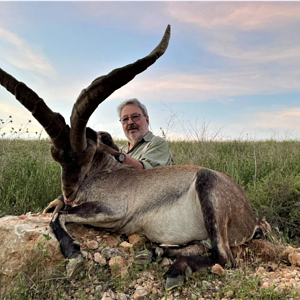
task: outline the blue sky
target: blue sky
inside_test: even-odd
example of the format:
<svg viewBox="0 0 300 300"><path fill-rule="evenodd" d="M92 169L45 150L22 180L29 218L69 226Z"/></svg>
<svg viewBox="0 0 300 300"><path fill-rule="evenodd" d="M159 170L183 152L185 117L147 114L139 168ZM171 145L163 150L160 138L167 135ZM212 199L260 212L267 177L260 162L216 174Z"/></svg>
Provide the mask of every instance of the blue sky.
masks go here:
<svg viewBox="0 0 300 300"><path fill-rule="evenodd" d="M47 104L54 111L60 112L68 123L73 104L82 89L87 87L95 78L142 58L151 52L159 42L167 25L171 25L171 40L166 53L151 67L112 95L98 107L87 124L96 130L109 131L113 137L124 138L116 111L117 105L124 100L136 97L147 106L150 116L151 130L161 137L163 129L169 139L184 139L207 138L223 140L228 139L300 139L300 2L124 2L0 2L0 67L33 89ZM33 118L5 89L0 87L0 118L5 119L12 114L15 128ZM34 131L41 127L33 121L29 130Z"/></svg>

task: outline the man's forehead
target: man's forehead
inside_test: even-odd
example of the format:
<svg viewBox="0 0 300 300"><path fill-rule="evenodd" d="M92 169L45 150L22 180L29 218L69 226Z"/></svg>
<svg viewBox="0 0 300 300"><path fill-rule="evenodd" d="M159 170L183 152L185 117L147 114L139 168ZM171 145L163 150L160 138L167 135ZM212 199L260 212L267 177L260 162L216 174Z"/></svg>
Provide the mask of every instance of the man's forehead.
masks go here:
<svg viewBox="0 0 300 300"><path fill-rule="evenodd" d="M121 112L121 114L122 116L127 115L131 115L135 113L142 113L142 111L138 106L131 104L129 104L125 106L124 107Z"/></svg>

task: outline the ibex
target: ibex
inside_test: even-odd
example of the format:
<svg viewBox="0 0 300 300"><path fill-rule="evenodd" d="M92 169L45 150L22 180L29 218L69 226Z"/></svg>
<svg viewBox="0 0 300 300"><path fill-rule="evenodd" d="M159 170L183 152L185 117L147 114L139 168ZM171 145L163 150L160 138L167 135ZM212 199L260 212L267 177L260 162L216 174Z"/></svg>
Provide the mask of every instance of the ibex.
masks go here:
<svg viewBox="0 0 300 300"><path fill-rule="evenodd" d="M61 165L62 190L65 203L71 206L67 211L62 211L55 215L50 224L60 244L63 255L68 259L67 272L70 277L83 267L83 259L78 244L71 238L66 229L65 224L71 222L86 224L110 230L127 235L138 233L144 235L152 242L181 245L194 241L198 241L210 238L212 248L210 256L183 256L178 258L165 274L167 288L171 288L184 277L187 269L194 272L217 263L236 265L230 247L234 245L240 245L252 239L256 233L260 231L260 226L242 189L226 175L203 167L186 165L170 166L147 170L136 170L127 165L120 164L113 156L119 153L112 140L105 144L94 130L86 126L90 116L98 106L103 101L117 89L126 84L156 61L167 49L170 37L170 26L168 26L160 43L149 55L135 62L96 79L87 88L82 91L73 107L69 127L61 115L52 111L39 96L24 84L0 69L0 82L22 105L26 107L43 127L52 141L51 152L53 159Z"/></svg>

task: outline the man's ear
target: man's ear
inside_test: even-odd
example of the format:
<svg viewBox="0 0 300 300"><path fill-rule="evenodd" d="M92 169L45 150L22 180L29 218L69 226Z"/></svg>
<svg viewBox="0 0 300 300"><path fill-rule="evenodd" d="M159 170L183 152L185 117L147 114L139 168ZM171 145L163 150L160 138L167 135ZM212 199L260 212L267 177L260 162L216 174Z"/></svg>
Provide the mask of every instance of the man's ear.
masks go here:
<svg viewBox="0 0 300 300"><path fill-rule="evenodd" d="M146 116L146 121L149 126L149 116Z"/></svg>

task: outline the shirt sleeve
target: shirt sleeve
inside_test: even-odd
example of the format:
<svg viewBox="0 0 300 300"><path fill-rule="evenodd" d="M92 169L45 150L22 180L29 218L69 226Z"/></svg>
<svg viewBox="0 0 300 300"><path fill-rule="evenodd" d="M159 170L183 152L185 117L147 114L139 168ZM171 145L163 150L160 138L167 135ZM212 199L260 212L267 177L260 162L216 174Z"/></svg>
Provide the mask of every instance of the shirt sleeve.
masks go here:
<svg viewBox="0 0 300 300"><path fill-rule="evenodd" d="M155 137L150 143L146 151L145 152L139 160L143 165L145 169L150 169L163 166L172 165L173 163L172 156L167 141L159 137Z"/></svg>

